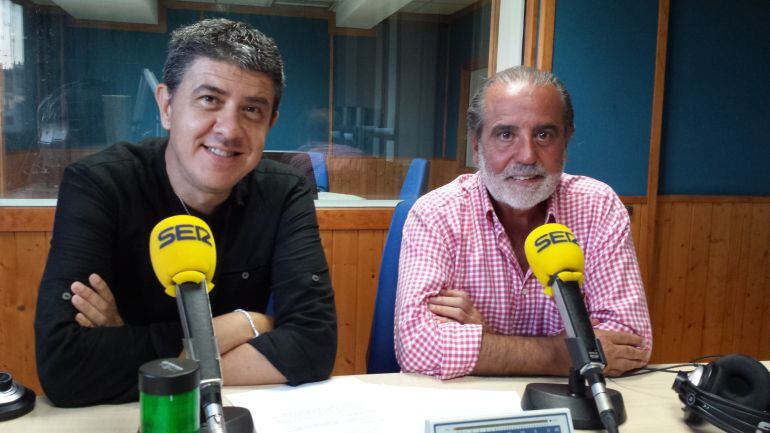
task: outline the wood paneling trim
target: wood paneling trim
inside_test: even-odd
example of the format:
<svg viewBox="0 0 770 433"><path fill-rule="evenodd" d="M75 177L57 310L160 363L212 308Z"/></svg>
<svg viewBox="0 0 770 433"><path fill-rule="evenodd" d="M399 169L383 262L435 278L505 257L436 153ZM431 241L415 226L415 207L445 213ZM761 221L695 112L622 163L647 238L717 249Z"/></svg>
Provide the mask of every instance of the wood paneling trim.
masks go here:
<svg viewBox="0 0 770 433"><path fill-rule="evenodd" d="M526 0L525 13L525 26L524 39L523 64L525 66L534 67L535 65L536 48L538 20L537 16L538 4L538 0Z"/></svg>
<svg viewBox="0 0 770 433"><path fill-rule="evenodd" d="M663 109L665 90L666 62L668 33L669 0L658 0L658 22L653 92L648 170L647 194L649 218L641 240L647 256L647 261L650 265L647 271L645 281L652 281L652 275L655 271L653 266L656 249L656 220L658 196Z"/></svg>
<svg viewBox="0 0 770 433"><path fill-rule="evenodd" d="M317 210L319 226L321 230L372 230L381 229L388 230L394 209L392 208L341 208L327 209L321 208Z"/></svg>
<svg viewBox="0 0 770 433"><path fill-rule="evenodd" d="M329 34L333 36L344 36L359 37L376 38L377 36L376 28L368 29L347 28L341 27L337 27L333 25L329 25Z"/></svg>
<svg viewBox="0 0 770 433"><path fill-rule="evenodd" d="M538 24L537 63L537 69L548 71L552 71L553 55L553 45L556 4L556 0L540 0L540 10Z"/></svg>
<svg viewBox="0 0 770 433"><path fill-rule="evenodd" d="M718 196L696 195L662 195L658 197L658 203L711 203L715 204L722 203L749 203L753 204L770 203L770 196Z"/></svg>
<svg viewBox="0 0 770 433"><path fill-rule="evenodd" d="M646 204L647 200L646 196L620 196L621 201L625 204Z"/></svg>
<svg viewBox="0 0 770 433"><path fill-rule="evenodd" d="M47 232L52 230L54 218L55 208L51 207L0 207L0 232Z"/></svg>
<svg viewBox="0 0 770 433"><path fill-rule="evenodd" d="M320 230L357 230L388 229L393 211L393 208L318 208L317 213ZM0 207L0 232L44 232L52 230L54 218L55 208L51 207Z"/></svg>
<svg viewBox="0 0 770 433"><path fill-rule="evenodd" d="M498 40L500 13L500 0L491 0L490 26L488 64L488 76L494 75L497 71L497 62Z"/></svg>

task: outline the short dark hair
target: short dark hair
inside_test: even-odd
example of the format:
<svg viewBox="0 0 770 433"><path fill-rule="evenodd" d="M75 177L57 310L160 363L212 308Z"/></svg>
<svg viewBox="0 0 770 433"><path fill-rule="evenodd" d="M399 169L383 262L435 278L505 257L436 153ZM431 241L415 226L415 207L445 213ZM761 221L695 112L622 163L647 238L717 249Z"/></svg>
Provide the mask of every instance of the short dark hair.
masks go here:
<svg viewBox="0 0 770 433"><path fill-rule="evenodd" d="M274 40L246 24L225 19L207 19L175 30L172 34L167 57L163 69L163 80L172 95L181 82L189 66L200 57L231 63L247 71L264 73L273 81L275 92L273 107L273 114L277 111L285 84L284 67L282 58Z"/></svg>
<svg viewBox="0 0 770 433"><path fill-rule="evenodd" d="M466 121L468 142L473 138L479 139L483 128L486 99L489 88L493 85L499 83L505 84L523 82L535 86L553 86L559 94L562 102L565 131L574 131L574 113L570 96L564 85L555 75L550 72L538 70L530 67L516 66L499 72L485 80L482 85L473 96L467 112Z"/></svg>

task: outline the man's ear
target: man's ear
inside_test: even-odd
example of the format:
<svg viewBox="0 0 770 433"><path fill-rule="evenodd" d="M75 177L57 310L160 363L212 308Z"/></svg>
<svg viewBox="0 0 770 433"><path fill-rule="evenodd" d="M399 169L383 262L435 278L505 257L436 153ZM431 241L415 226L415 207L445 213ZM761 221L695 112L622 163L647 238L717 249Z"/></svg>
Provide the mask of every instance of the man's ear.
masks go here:
<svg viewBox="0 0 770 433"><path fill-rule="evenodd" d="M271 128L274 126L278 119L279 115L279 111L275 111L272 116L269 127Z"/></svg>
<svg viewBox="0 0 770 433"><path fill-rule="evenodd" d="M478 155L479 149L479 145L477 137L476 137L474 133L471 138L471 144L473 152L473 160L474 166L478 167L479 165L479 160Z"/></svg>
<svg viewBox="0 0 770 433"><path fill-rule="evenodd" d="M172 95L167 85L162 83L156 87L155 94L156 103L157 103L160 115L161 123L165 130L170 130L172 109L171 104Z"/></svg>

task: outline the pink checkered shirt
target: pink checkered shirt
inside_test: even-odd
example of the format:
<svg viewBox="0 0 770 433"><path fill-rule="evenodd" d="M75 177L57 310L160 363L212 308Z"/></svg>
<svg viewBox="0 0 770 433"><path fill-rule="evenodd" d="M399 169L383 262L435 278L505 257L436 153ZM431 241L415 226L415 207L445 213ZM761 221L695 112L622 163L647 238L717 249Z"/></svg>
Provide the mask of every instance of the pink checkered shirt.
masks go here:
<svg viewBox="0 0 770 433"><path fill-rule="evenodd" d="M493 332L504 335L542 336L559 334L564 327L554 300L543 293L543 287L531 272L522 273L504 229L497 217L486 189L477 173L458 177L452 182L425 195L413 207L404 225L395 316L395 350L402 371L423 373L445 379L469 374L477 363L482 337L482 325L438 322L436 315L428 311L427 300L445 288L466 290ZM630 233L630 222L626 208L609 186L591 178L563 174L558 188L548 201L547 221L569 226L580 241L586 258L583 288L589 315L601 322L597 328L634 333L643 337L647 348L651 348L652 336L648 309Z"/></svg>

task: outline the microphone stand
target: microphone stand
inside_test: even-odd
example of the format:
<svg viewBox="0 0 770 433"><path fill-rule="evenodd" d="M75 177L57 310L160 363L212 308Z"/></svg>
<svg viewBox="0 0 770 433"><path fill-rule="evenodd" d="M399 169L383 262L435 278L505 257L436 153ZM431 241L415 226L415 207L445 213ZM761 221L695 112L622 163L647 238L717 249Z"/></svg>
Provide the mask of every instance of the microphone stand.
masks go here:
<svg viewBox="0 0 770 433"><path fill-rule="evenodd" d="M587 313L580 289L576 281L563 281L555 276L550 284L567 333L566 343L572 364L567 385L559 384L536 383L528 384L522 399L522 408L526 410L535 409L561 408L565 407L570 409L573 424L576 429L600 429L605 428L612 433L619 431L617 426L627 420L622 395L617 391L606 388L603 373L606 362L600 341L596 338ZM586 387L586 380L590 386Z"/></svg>
<svg viewBox="0 0 770 433"><path fill-rule="evenodd" d="M201 369L200 400L202 421L201 426L201 432L218 433L254 433L253 421L250 413L247 408L227 406L223 407L221 394L222 380L219 349L214 335L211 310L205 280L200 283L187 282L177 285L177 303L184 335L184 346L188 357L199 362Z"/></svg>

